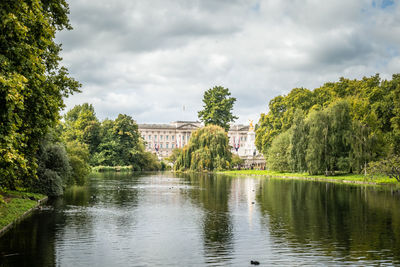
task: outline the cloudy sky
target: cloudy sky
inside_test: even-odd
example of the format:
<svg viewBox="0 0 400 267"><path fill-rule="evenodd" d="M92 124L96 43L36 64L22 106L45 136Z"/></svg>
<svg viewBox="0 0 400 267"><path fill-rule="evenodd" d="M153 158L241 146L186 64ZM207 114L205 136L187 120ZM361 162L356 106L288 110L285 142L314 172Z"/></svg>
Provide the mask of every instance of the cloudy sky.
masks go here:
<svg viewBox="0 0 400 267"><path fill-rule="evenodd" d="M58 32L57 39L63 46L63 64L68 67L72 76L82 83L82 93L71 96L66 100L67 110L78 104L88 102L93 104L99 119L114 118L121 112L130 115L139 123L165 123L177 120L197 120L197 112L202 108L202 98L204 91L216 85L226 86L237 99L233 113L239 117L238 123L248 123L249 118L258 121L260 113L267 112L267 104L274 96L287 93L294 87L316 88L328 81L337 81L339 77L360 78L380 73L383 78L390 79L392 74L400 72L400 1L392 0L264 0L68 0L70 7L70 21L75 30Z"/></svg>

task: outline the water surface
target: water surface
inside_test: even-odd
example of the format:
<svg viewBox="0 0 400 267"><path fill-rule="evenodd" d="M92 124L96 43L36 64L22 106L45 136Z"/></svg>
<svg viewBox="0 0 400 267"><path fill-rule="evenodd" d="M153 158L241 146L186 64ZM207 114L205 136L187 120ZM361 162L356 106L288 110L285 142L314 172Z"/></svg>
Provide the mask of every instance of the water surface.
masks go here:
<svg viewBox="0 0 400 267"><path fill-rule="evenodd" d="M295 180L269 179L254 177L231 177L219 175L177 175L169 173L139 174L93 174L87 187L75 187L67 191L64 197L50 202L45 207L22 222L0 239L0 266L154 266L158 265L183 266L224 266L228 265L249 266L251 260L257 260L263 265L389 265L400 264L400 195L396 190Z"/></svg>

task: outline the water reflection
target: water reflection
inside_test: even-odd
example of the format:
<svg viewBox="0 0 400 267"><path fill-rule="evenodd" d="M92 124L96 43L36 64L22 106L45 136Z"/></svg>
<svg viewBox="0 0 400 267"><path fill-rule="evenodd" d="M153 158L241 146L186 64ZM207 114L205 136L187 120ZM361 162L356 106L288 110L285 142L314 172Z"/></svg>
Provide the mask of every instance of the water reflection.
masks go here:
<svg viewBox="0 0 400 267"><path fill-rule="evenodd" d="M202 208L204 212L202 224L202 232L204 251L204 256L207 258L206 263L224 262L230 260L233 249L233 228L230 215L228 201L230 196L232 180L230 177L216 176L208 174L187 174L181 176L188 180L192 186L198 186L201 190L191 191L188 194L194 203Z"/></svg>
<svg viewBox="0 0 400 267"><path fill-rule="evenodd" d="M68 190L63 198L52 200L45 208L22 222L0 239L0 266L95 266L191 265L246 266L254 259L266 265L313 265L317 263L325 265L369 265L400 264L400 197L397 191L367 187L287 180L279 180L248 177L229 177L220 175L159 173L131 174L108 173L93 175L86 187L75 187Z"/></svg>
<svg viewBox="0 0 400 267"><path fill-rule="evenodd" d="M273 180L264 180L261 184L261 189L258 195L263 224L274 238L274 243L283 243L292 248L297 253L306 253L312 251L331 257L338 258L345 262L355 262L359 264L363 262L374 261L381 263L399 261L400 243L400 222L399 195L389 190L383 190L371 187L352 186L326 183L297 181Z"/></svg>

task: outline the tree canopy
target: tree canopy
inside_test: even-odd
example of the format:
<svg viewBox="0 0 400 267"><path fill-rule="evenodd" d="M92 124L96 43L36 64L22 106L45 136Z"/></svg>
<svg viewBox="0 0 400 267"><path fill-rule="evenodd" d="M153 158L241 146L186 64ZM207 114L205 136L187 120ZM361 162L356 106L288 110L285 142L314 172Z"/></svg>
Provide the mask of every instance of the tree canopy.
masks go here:
<svg viewBox="0 0 400 267"><path fill-rule="evenodd" d="M261 114L256 133L256 146L264 155L270 168L281 171L308 172L313 174L320 173L333 174L337 172L366 172L368 163L388 157L400 154L399 140L400 136L398 121L400 115L398 108L400 89L400 74L394 74L391 80L383 80L377 75L359 80L352 80L341 78L338 82L325 84L321 87L312 91L305 89L294 88L287 96L278 96L270 101L268 114Z"/></svg>
<svg viewBox="0 0 400 267"><path fill-rule="evenodd" d="M78 91L80 84L69 76L66 68L59 66L61 46L54 41L56 30L71 29L67 16L69 11L67 3L63 0L30 1L24 0L0 1L0 107L0 164L0 186L4 186L12 189L18 186L22 186L32 178L36 177L37 165L37 153L41 140L50 128L55 126L59 118L59 112L64 106L63 98Z"/></svg>
<svg viewBox="0 0 400 267"><path fill-rule="evenodd" d="M204 105L203 106L204 109L198 112L199 119L207 125L217 125L221 127L227 131L229 130L229 123L232 122L238 118L232 114L233 105L237 99L233 97L229 97L231 94L228 89L221 86L216 86L211 88L204 93L203 100Z"/></svg>
<svg viewBox="0 0 400 267"><path fill-rule="evenodd" d="M176 161L174 168L179 171L188 170L200 171L209 170L207 171L229 169L232 156L230 151L229 140L226 132L222 127L215 125L208 125L193 132L188 144L183 148Z"/></svg>
<svg viewBox="0 0 400 267"><path fill-rule="evenodd" d="M160 167L157 157L151 153L145 151L144 141L140 136L137 124L132 117L125 114L119 114L115 120L106 119L100 123L97 117L93 105L85 103L76 106L66 113L64 117L64 123L62 123L62 136L67 146L67 151L76 152L72 147L68 149L69 144L75 144L75 146L80 148L80 151L87 149L87 158L92 166L132 166L134 170L158 170ZM80 166L80 170L84 170L82 162L74 161Z"/></svg>

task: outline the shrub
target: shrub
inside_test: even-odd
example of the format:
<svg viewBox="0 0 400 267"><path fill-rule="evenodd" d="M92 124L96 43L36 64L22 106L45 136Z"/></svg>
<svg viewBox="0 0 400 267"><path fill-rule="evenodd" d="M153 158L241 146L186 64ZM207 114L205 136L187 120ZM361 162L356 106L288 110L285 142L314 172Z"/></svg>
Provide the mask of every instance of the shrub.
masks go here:
<svg viewBox="0 0 400 267"><path fill-rule="evenodd" d="M38 154L38 169L37 173L38 179L34 180L31 186L34 191L45 194L49 196L57 196L62 195L64 187L68 180L71 174L71 167L69 161L68 156L65 149L63 145L59 143L50 143L46 139L41 145Z"/></svg>

